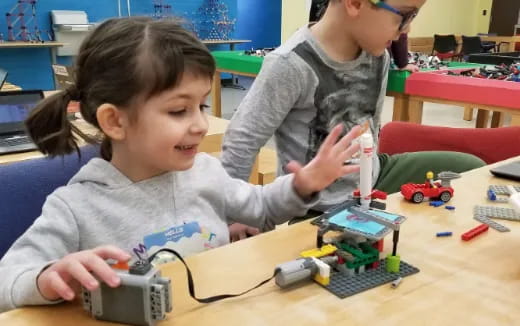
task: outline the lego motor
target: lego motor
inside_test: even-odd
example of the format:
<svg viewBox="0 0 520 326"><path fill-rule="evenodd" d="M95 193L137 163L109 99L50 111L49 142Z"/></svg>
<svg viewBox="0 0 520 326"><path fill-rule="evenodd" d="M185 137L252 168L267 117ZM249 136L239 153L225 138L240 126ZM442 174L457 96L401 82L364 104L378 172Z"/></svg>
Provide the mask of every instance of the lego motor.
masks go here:
<svg viewBox="0 0 520 326"><path fill-rule="evenodd" d="M330 265L337 263L337 257L324 257L323 259L319 259L312 257L302 258L298 259L278 265L275 269L275 281L278 286L282 288L286 288L301 281L314 279L314 280L323 285L328 285L330 278Z"/></svg>

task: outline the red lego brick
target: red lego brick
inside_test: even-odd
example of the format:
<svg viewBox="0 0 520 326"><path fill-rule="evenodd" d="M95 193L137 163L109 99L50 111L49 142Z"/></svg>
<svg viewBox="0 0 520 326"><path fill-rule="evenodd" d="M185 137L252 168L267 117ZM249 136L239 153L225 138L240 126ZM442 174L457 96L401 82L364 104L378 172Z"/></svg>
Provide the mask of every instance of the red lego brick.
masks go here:
<svg viewBox="0 0 520 326"><path fill-rule="evenodd" d="M465 241L468 241L481 234L485 232L489 229L489 226L485 224L482 224L472 229L461 235L461 239Z"/></svg>

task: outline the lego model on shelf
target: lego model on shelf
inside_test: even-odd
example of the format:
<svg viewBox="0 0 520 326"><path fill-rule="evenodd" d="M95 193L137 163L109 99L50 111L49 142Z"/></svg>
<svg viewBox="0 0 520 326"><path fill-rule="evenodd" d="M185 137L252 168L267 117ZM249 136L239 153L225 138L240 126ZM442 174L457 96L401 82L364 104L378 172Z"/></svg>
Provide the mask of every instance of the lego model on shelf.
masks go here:
<svg viewBox="0 0 520 326"><path fill-rule="evenodd" d="M199 8L194 18L197 33L199 38L205 40L230 40L235 27L236 19L231 19L227 5L221 0L204 0L202 4Z"/></svg>
<svg viewBox="0 0 520 326"><path fill-rule="evenodd" d="M153 17L157 19L159 19L168 18L173 16L172 11L172 6L165 1L163 0L154 0L153 2L154 12Z"/></svg>
<svg viewBox="0 0 520 326"><path fill-rule="evenodd" d="M244 54L247 55L251 56L264 57L269 53L275 50L275 48L268 48L256 49L256 50L252 48L253 49L244 51Z"/></svg>
<svg viewBox="0 0 520 326"><path fill-rule="evenodd" d="M444 203L449 201L454 194L454 190L451 186L451 180L459 178L461 177L457 173L445 171L438 174L438 178L442 182L433 182L433 172L431 177L426 176L428 180L424 183L420 184L409 183L401 186L401 193L406 199L415 203L421 203L425 198L438 199Z"/></svg>
<svg viewBox="0 0 520 326"><path fill-rule="evenodd" d="M38 26L36 11L36 6L37 0L17 0L16 3L10 11L6 14L8 41L42 42L41 32Z"/></svg>

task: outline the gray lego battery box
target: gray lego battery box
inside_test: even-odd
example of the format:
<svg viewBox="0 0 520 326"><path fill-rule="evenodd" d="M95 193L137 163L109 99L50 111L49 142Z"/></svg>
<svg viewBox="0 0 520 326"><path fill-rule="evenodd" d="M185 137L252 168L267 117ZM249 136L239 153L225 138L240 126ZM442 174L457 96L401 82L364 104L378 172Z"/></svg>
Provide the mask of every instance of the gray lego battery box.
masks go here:
<svg viewBox="0 0 520 326"><path fill-rule="evenodd" d="M142 275L136 274L126 271L116 270L121 280L120 286L116 288L112 288L102 282L100 286L94 291L89 291L84 288L82 292L83 298L83 307L96 319L134 325L153 326L157 321L165 319L166 313L172 311L172 303L171 298L172 292L170 279L162 277L159 270L152 268Z"/></svg>

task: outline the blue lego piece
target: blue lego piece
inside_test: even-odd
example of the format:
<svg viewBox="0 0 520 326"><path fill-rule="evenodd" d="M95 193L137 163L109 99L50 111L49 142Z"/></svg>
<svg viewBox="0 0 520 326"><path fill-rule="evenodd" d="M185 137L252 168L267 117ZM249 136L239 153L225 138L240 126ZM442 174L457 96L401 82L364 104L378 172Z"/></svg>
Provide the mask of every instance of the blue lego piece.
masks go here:
<svg viewBox="0 0 520 326"><path fill-rule="evenodd" d="M431 201L429 204L430 206L439 207L445 204L444 203L443 201Z"/></svg>
<svg viewBox="0 0 520 326"><path fill-rule="evenodd" d="M453 206L445 206L445 209L450 210L455 210L455 207Z"/></svg>
<svg viewBox="0 0 520 326"><path fill-rule="evenodd" d="M496 201L497 198L496 195L495 191L494 191L490 189L489 189L487 193L488 197L488 199L492 201Z"/></svg>
<svg viewBox="0 0 520 326"><path fill-rule="evenodd" d="M435 235L438 237L448 237L452 236L452 232L439 232Z"/></svg>

